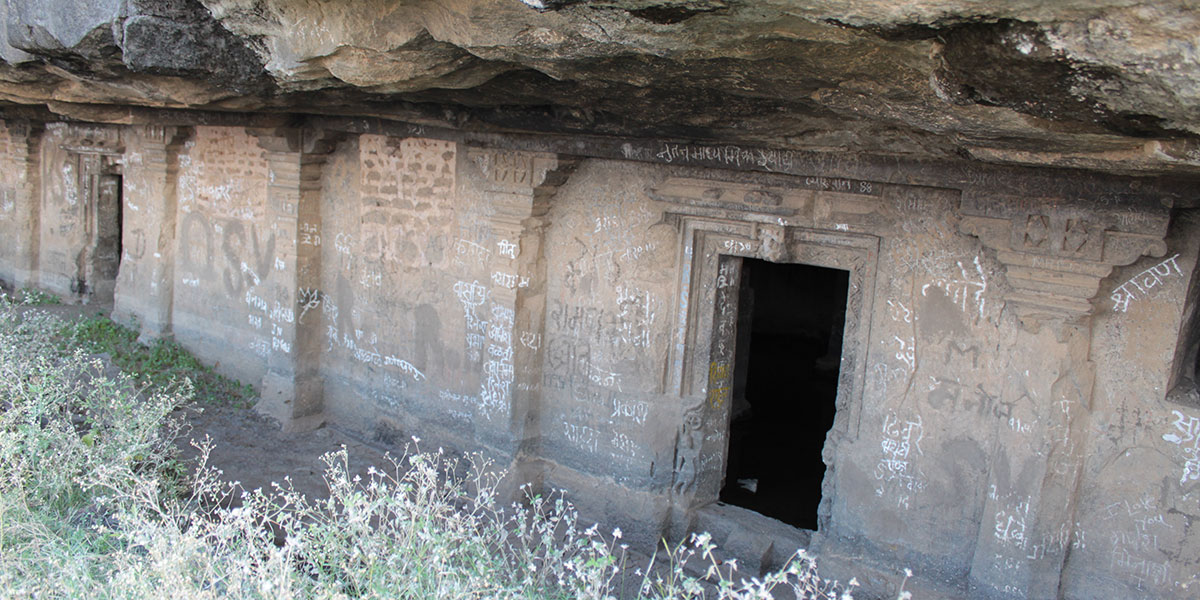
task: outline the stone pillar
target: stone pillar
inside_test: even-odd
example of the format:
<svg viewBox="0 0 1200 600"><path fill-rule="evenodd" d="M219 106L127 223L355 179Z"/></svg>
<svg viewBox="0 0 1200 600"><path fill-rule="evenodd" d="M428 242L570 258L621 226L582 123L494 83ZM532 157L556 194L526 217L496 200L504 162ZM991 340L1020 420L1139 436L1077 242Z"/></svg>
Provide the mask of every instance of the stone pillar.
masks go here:
<svg viewBox="0 0 1200 600"><path fill-rule="evenodd" d="M113 318L125 324L140 323L141 340L147 341L170 335L176 240L178 155L183 143L191 134L190 129L158 126L133 127L124 153L122 203L122 251L120 272L116 284Z"/></svg>
<svg viewBox="0 0 1200 600"><path fill-rule="evenodd" d="M5 241L13 261L7 268L11 270L12 284L17 288L36 285L39 252L41 196L40 191L40 156L39 147L44 128L41 123L19 120L3 121L10 138L8 163L13 170L3 176L13 183L7 192L10 197L0 198L0 202L7 204L11 202L11 212L9 216L12 220L11 238Z"/></svg>
<svg viewBox="0 0 1200 600"><path fill-rule="evenodd" d="M491 314L487 315L489 331L483 358L481 403L496 405L507 417L508 431L491 430L484 433L490 446L508 449L514 456L535 454L537 449L527 447L539 435L540 389L546 303L546 280L543 239L548 223L546 217L552 196L574 168L575 162L550 154L478 149L468 149L468 159L475 163L483 175L483 189L494 210L490 223L497 242L497 258L490 281Z"/></svg>
<svg viewBox="0 0 1200 600"><path fill-rule="evenodd" d="M1017 398L1017 406L1032 413L1032 430L1023 434L1012 427L997 426L996 445L991 457L988 491L970 574L971 598L1057 598L1059 582L1074 535L1075 511L1089 421L1095 368L1090 359L1092 303L1103 281L1117 265L1128 265L1144 255L1163 256L1169 213L1163 206L1106 205L1055 199L999 199L964 199L961 231L979 238L1004 265L1009 287L1005 300L1019 322L1010 351L1003 396Z"/></svg>
<svg viewBox="0 0 1200 600"><path fill-rule="evenodd" d="M277 251L269 278L272 349L261 388L261 399L256 409L279 420L285 431L303 431L317 428L324 422L323 386L319 370L321 323L321 311L303 310L318 292L321 262L319 245L304 242L320 234L320 175L326 156L333 148L333 141L321 133L307 130L252 130L267 153L270 181L266 214L277 241Z"/></svg>

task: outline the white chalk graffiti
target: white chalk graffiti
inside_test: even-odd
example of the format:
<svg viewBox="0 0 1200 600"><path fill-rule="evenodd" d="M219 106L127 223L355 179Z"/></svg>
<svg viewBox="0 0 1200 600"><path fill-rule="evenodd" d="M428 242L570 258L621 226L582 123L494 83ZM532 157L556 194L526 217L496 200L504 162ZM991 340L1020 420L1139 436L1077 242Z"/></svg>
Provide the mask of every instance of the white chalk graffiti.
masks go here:
<svg viewBox="0 0 1200 600"><path fill-rule="evenodd" d="M277 322L293 323L295 319L293 309L282 305L278 302L275 302L274 305L269 314L269 320Z"/></svg>
<svg viewBox="0 0 1200 600"><path fill-rule="evenodd" d="M1138 589L1143 589L1147 583L1159 586L1167 584L1170 580L1170 563L1164 556L1158 540L1159 533L1166 533L1163 529L1174 529L1166 521L1152 497L1145 496L1133 502L1126 501L1113 503L1106 508L1106 522L1120 517L1110 536L1112 547L1109 567L1114 573L1127 576L1135 582ZM1120 514L1123 507L1125 515Z"/></svg>
<svg viewBox="0 0 1200 600"><path fill-rule="evenodd" d="M352 255L353 238L349 234L343 233L338 233L335 237L334 249L337 253L348 257Z"/></svg>
<svg viewBox="0 0 1200 600"><path fill-rule="evenodd" d="M331 321L336 321L340 313L338 306L333 302L330 299L327 295L323 294L321 296L321 310L323 315Z"/></svg>
<svg viewBox="0 0 1200 600"><path fill-rule="evenodd" d="M257 273L244 261L240 263L240 271L244 274L248 275L252 279L254 287L261 284L261 280Z"/></svg>
<svg viewBox="0 0 1200 600"><path fill-rule="evenodd" d="M453 249L454 254L453 263L459 266L486 266L490 260L491 252L489 249L477 243L464 239L460 239L455 242Z"/></svg>
<svg viewBox="0 0 1200 600"><path fill-rule="evenodd" d="M894 413L889 413L883 421L881 448L883 456L875 468L875 477L880 483L876 490L876 496L883 497L891 492L898 507L909 508L910 493L926 488L927 483L923 473L912 465L912 460L923 454L920 443L924 436L921 416L917 415L915 420L906 420L902 422Z"/></svg>
<svg viewBox="0 0 1200 600"><path fill-rule="evenodd" d="M733 285L736 280L734 270L732 263L726 262L722 262L719 267L717 282L717 288L718 290L727 288Z"/></svg>
<svg viewBox="0 0 1200 600"><path fill-rule="evenodd" d="M1032 528L1032 505L1030 497L1011 492L1006 494L1000 494L994 483L989 488L988 498L996 503L999 507L994 516L993 534L999 545L994 557L996 566L1005 571L1023 568L1027 561L1040 560L1047 557L1060 557L1069 548L1078 550L1086 548L1086 535L1078 523L1063 523L1055 530L1038 533Z"/></svg>
<svg viewBox="0 0 1200 600"><path fill-rule="evenodd" d="M512 327L514 315L512 310L499 305L492 305L491 318L487 325L488 339L495 343L507 347L511 346L512 340Z"/></svg>
<svg viewBox="0 0 1200 600"><path fill-rule="evenodd" d="M978 255L973 262L978 281L974 280L962 261L956 261L960 271L960 278L939 278L930 283L923 285L921 290L922 296L926 296L929 287L935 287L942 289L951 300L966 312L970 304L974 304L977 308L979 317L984 318L986 302L984 295L987 289L987 280Z"/></svg>
<svg viewBox="0 0 1200 600"><path fill-rule="evenodd" d="M621 374L596 365L592 363L587 363L587 378L592 383L599 386L622 391L621 386Z"/></svg>
<svg viewBox="0 0 1200 600"><path fill-rule="evenodd" d="M909 371L903 367L890 367L888 364L880 362L872 366L871 373L872 382L881 390L881 397L888 398L889 388L894 389L902 389L906 388L905 381L910 375ZM893 386L892 383L898 381L901 383L897 386Z"/></svg>
<svg viewBox="0 0 1200 600"><path fill-rule="evenodd" d="M266 358L269 354L271 349L269 343L264 339L254 339L248 344L252 352L261 358Z"/></svg>
<svg viewBox="0 0 1200 600"><path fill-rule="evenodd" d="M618 310L615 316L611 332L614 337L612 341L638 348L648 348L650 344L650 335L653 323L656 317L656 299L649 291L630 286L617 285L616 290L616 299Z"/></svg>
<svg viewBox="0 0 1200 600"><path fill-rule="evenodd" d="M997 540L1003 545L1024 550L1027 544L1026 529L1026 523L1030 508L1029 500L1025 499L1014 504L1009 504L1000 509L995 516L995 526L994 533Z"/></svg>
<svg viewBox="0 0 1200 600"><path fill-rule="evenodd" d="M653 156L667 163L677 162L682 163L691 163L702 162L741 166L755 166L770 171L780 170L785 171L791 169L797 157L796 152L754 148L744 148L732 145L718 146L700 146L675 144L663 142L660 151Z"/></svg>
<svg viewBox="0 0 1200 600"><path fill-rule="evenodd" d="M382 287L383 278L382 271L375 267L364 264L357 280L358 285L365 289L377 288Z"/></svg>
<svg viewBox="0 0 1200 600"><path fill-rule="evenodd" d="M629 419L640 425L645 423L648 415L649 405L646 401L626 399L614 395L612 398L612 412L609 418L624 418Z"/></svg>
<svg viewBox="0 0 1200 600"><path fill-rule="evenodd" d="M408 362L393 355L384 355L372 348L365 348L360 346L350 336L343 336L343 345L352 351L352 356L360 362L377 366L386 366L397 367L404 373L418 382L426 380L425 375Z"/></svg>
<svg viewBox="0 0 1200 600"><path fill-rule="evenodd" d="M498 252L501 256L512 259L516 259L519 251L517 244L505 239L497 241Z"/></svg>
<svg viewBox="0 0 1200 600"><path fill-rule="evenodd" d="M471 282L459 281L454 285L454 291L459 300L465 305L473 308L480 306L486 301L488 294L487 288L481 285L476 281Z"/></svg>
<svg viewBox="0 0 1200 600"><path fill-rule="evenodd" d="M245 303L252 309L259 310L265 313L269 308L267 301L248 290L245 294Z"/></svg>
<svg viewBox="0 0 1200 600"><path fill-rule="evenodd" d="M466 333L466 344L468 351L469 359L473 361L478 361L481 359L483 348L483 343L486 339L484 335L477 333Z"/></svg>
<svg viewBox="0 0 1200 600"><path fill-rule="evenodd" d="M501 272L497 271L492 274L491 279L494 284L509 289L524 288L530 286L530 281L528 277L512 273Z"/></svg>
<svg viewBox="0 0 1200 600"><path fill-rule="evenodd" d="M468 282L459 280L454 286L455 295L463 305L467 328L468 332L473 331L484 332L486 327L486 321L479 319L476 313L476 308L483 305L489 295L489 290L477 281Z"/></svg>
<svg viewBox="0 0 1200 600"><path fill-rule="evenodd" d="M384 366L389 366L396 367L403 373L410 376L417 382L424 381L427 377L408 361L400 359L391 355L383 357L383 362Z"/></svg>
<svg viewBox="0 0 1200 600"><path fill-rule="evenodd" d="M595 226L593 233L596 233L612 229L624 228L625 224L619 215L614 214L612 215L602 215L595 217L594 216Z"/></svg>
<svg viewBox="0 0 1200 600"><path fill-rule="evenodd" d="M722 245L722 248L726 251L740 254L751 253L757 251L758 242L733 240L725 240Z"/></svg>
<svg viewBox="0 0 1200 600"><path fill-rule="evenodd" d="M615 451L611 456L616 459L627 458L633 458L637 456L638 452L638 444L631 438L625 434L618 431L612 435L611 443Z"/></svg>
<svg viewBox="0 0 1200 600"><path fill-rule="evenodd" d="M913 315L912 311L899 301L888 300L887 304L890 308L890 312L891 318L895 321L902 321L905 323L912 323L912 319Z"/></svg>
<svg viewBox="0 0 1200 600"><path fill-rule="evenodd" d="M321 246L320 225L312 223L301 223L300 228L300 245Z"/></svg>
<svg viewBox="0 0 1200 600"><path fill-rule="evenodd" d="M578 425L568 422L564 422L564 435L566 439L580 448L589 452L593 453L597 452L600 433L597 429L582 425Z"/></svg>
<svg viewBox="0 0 1200 600"><path fill-rule="evenodd" d="M897 336L893 336L894 340L899 344L895 357L905 364L911 372L915 366L915 339L911 337L906 340Z"/></svg>
<svg viewBox="0 0 1200 600"><path fill-rule="evenodd" d="M1170 277L1173 273L1183 276L1182 272L1176 262L1180 254L1176 254L1157 265L1148 268L1122 284L1109 296L1114 302L1113 312L1126 312L1131 301L1137 299L1139 291L1142 297L1147 295L1149 290L1162 283L1164 277ZM1130 289L1131 284L1135 289Z"/></svg>
<svg viewBox="0 0 1200 600"><path fill-rule="evenodd" d="M521 332L520 339L521 344L525 347L535 351L540 347L542 340L542 335L527 331L525 332Z"/></svg>
<svg viewBox="0 0 1200 600"><path fill-rule="evenodd" d="M1173 414L1176 418L1173 424L1178 433L1172 432L1163 435L1162 440L1180 446L1185 458L1180 484L1200 479L1200 418L1184 415L1180 410L1174 410Z"/></svg>
<svg viewBox="0 0 1200 600"><path fill-rule="evenodd" d="M314 288L299 288L297 291L297 303L300 308L300 313L297 319L297 323L303 323L303 318L308 311L314 309L321 304L324 294L320 289Z"/></svg>
<svg viewBox="0 0 1200 600"><path fill-rule="evenodd" d="M648 242L636 245L628 245L622 248L596 253L596 261L609 257L618 262L622 262L632 260L637 261L643 256L654 250L658 246L653 242Z"/></svg>
<svg viewBox="0 0 1200 600"><path fill-rule="evenodd" d="M467 406L474 406L478 404L478 398L475 396L451 392L444 390L440 390L438 393L439 399L445 402L459 404Z"/></svg>
<svg viewBox="0 0 1200 600"><path fill-rule="evenodd" d="M512 344L512 332L514 320L514 310L494 304L491 308L491 319L485 324L489 342L488 351L488 358L483 367L485 379L481 384L480 405L489 420L493 413L506 411L509 405L512 384L514 376Z"/></svg>
<svg viewBox="0 0 1200 600"><path fill-rule="evenodd" d="M419 369L406 360L391 354L384 354L376 349L380 339L377 333L356 329L352 333L348 331L339 332L338 327L329 323L326 327L326 337L329 343L327 351L340 347L350 351L353 358L361 363L382 367L393 367L417 382L426 381L426 376ZM321 296L325 300L321 307L325 313L333 315L332 320L336 320L338 310L327 297ZM385 381L392 379L391 375L384 373Z"/></svg>

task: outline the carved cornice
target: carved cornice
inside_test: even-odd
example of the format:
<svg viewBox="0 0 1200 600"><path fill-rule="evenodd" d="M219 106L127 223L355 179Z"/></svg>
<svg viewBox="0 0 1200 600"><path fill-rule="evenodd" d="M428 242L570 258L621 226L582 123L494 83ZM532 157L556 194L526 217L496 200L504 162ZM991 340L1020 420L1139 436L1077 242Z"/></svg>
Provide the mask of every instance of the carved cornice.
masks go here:
<svg viewBox="0 0 1200 600"><path fill-rule="evenodd" d="M24 138L39 134L44 128L44 124L40 122L23 119L6 119L1 122L10 135L17 137Z"/></svg>
<svg viewBox="0 0 1200 600"><path fill-rule="evenodd" d="M978 238L986 246L996 251L997 258L1005 266L1010 289L1005 298L1024 317L1041 317L1076 321L1091 314L1092 304L1102 281L1117 266L1128 265L1145 255L1160 257L1166 253L1165 238L1169 221L1169 206L1148 206L1125 199L1111 199L1096 202L1041 198L1036 199L992 197L986 199L968 198L963 201L960 231Z"/></svg>
<svg viewBox="0 0 1200 600"><path fill-rule="evenodd" d="M132 143L143 156L143 160L163 164L169 151L184 143L194 132L193 128L185 127L150 125L132 127Z"/></svg>
<svg viewBox="0 0 1200 600"><path fill-rule="evenodd" d="M578 163L574 158L550 153L537 153L479 148L470 147L466 149L467 157L478 169L483 176L484 191L494 194L492 202L496 209L495 220L514 220L519 221L532 216L541 216L548 208L549 200L574 170Z"/></svg>
<svg viewBox="0 0 1200 600"><path fill-rule="evenodd" d="M70 124L61 126L61 133L62 141L59 146L64 150L78 154L89 154L118 155L124 152L122 137L122 128L114 126L87 124L89 125Z"/></svg>
<svg viewBox="0 0 1200 600"><path fill-rule="evenodd" d="M575 165L575 161L556 154L477 148L467 148L467 156L484 176L489 191L525 194L531 194L539 188L547 185L555 187L565 182L565 176Z"/></svg>
<svg viewBox="0 0 1200 600"><path fill-rule="evenodd" d="M172 126L150 125L144 125L139 128L140 137L143 142L155 143L165 145L169 143L175 136L177 128Z"/></svg>
<svg viewBox="0 0 1200 600"><path fill-rule="evenodd" d="M277 128L247 128L245 132L257 138L259 146L269 152L284 153L297 153L302 151L303 145L303 131L297 128L287 127L279 127Z"/></svg>

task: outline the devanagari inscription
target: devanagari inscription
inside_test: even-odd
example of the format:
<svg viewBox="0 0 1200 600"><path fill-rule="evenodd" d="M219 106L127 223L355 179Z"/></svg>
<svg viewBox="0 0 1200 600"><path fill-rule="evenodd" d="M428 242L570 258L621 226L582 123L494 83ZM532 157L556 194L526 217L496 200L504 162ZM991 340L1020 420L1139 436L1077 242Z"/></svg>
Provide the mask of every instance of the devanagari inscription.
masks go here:
<svg viewBox="0 0 1200 600"><path fill-rule="evenodd" d="M1114 290L1110 297L1114 301L1113 312L1126 312L1130 303L1138 298L1147 296L1150 290L1163 283L1164 278L1168 278L1173 274L1183 275L1176 261L1180 254L1176 254L1158 264L1146 269L1128 280Z"/></svg>

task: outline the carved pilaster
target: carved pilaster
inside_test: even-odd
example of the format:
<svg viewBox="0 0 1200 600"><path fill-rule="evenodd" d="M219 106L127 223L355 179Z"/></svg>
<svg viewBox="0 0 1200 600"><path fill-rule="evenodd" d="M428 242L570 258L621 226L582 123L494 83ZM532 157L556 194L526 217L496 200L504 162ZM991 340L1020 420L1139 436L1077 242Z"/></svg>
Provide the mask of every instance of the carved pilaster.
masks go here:
<svg viewBox="0 0 1200 600"><path fill-rule="evenodd" d="M143 340L155 339L170 334L173 297L175 236L177 212L177 186L178 154L184 142L191 134L191 129L159 126L145 126L131 130L123 159L123 215L121 268L115 291L114 318L125 323L139 322Z"/></svg>
<svg viewBox="0 0 1200 600"><path fill-rule="evenodd" d="M989 493L983 513L970 577L973 594L982 597L1056 597L1069 546L1069 532L1073 531L1085 442L1088 432L1095 367L1089 359L1093 305L1102 281L1117 266L1130 264L1143 255L1163 256L1169 215L1167 206L1140 206L1128 200L1112 199L1101 202L1079 202L1051 199L976 198L963 200L960 231L978 237L1005 267L1009 288L1004 299L1020 320L1007 372L1026 374L1018 384L1026 396L1036 400L1037 421L1031 438L1001 427L998 431L997 451L990 457Z"/></svg>
<svg viewBox="0 0 1200 600"><path fill-rule="evenodd" d="M320 184L321 170L336 141L322 132L290 129L251 130L267 153L270 182L268 189L267 217L276 236L277 248L271 278L271 309L272 349L262 387L262 399L257 409L280 420L285 430L305 430L317 427L323 422L323 386L319 373L321 321L321 311L305 310L309 303L316 302L321 273L320 250Z"/></svg>
<svg viewBox="0 0 1200 600"><path fill-rule="evenodd" d="M517 370L514 365L540 365L542 360L546 297L546 277L543 245L550 199L574 168L575 162L553 154L477 149L468 149L468 158L484 176L482 188L493 209L490 224L497 243L497 262L489 284L492 308L488 346L484 354L482 401L507 409L510 440L494 440L519 445L538 431L536 407L540 401L540 373L533 369Z"/></svg>
<svg viewBox="0 0 1200 600"><path fill-rule="evenodd" d="M1144 255L1161 256L1166 252L1165 238L1169 215L1166 207L1143 208L1113 200L1109 206L1070 202L1054 199L1005 199L983 200L976 198L963 200L960 230L981 240L984 245L996 251L997 257L1005 266L1011 290L1005 298L1024 320L1050 318L1071 321L1089 315L1101 282L1117 266L1128 265Z"/></svg>

